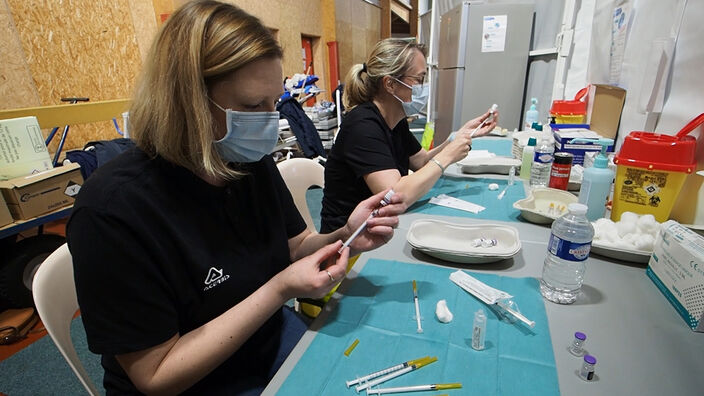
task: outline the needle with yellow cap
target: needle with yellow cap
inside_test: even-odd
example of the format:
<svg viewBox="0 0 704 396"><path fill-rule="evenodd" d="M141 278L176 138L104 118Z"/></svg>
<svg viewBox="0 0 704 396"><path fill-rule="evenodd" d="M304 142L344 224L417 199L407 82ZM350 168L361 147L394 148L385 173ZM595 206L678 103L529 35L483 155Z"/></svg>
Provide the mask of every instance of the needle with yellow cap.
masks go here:
<svg viewBox="0 0 704 396"><path fill-rule="evenodd" d="M431 357L428 356L417 359L411 360L371 373L362 377L357 378L346 382L347 387L368 381L386 374L405 368L418 363L425 360L429 359Z"/></svg>
<svg viewBox="0 0 704 396"><path fill-rule="evenodd" d="M434 384L420 385L399 387L389 388L371 389L367 389L367 394L377 394L400 393L404 392L427 391L455 389L462 388L462 383L449 383L447 384Z"/></svg>
<svg viewBox="0 0 704 396"><path fill-rule="evenodd" d="M416 281L414 280L412 281L413 289L414 301L415 307L417 326L417 333L423 333L423 329L422 329L420 313L419 307L419 303L417 289Z"/></svg>
<svg viewBox="0 0 704 396"><path fill-rule="evenodd" d="M421 359L417 362L407 367L390 373L383 376L362 384L356 387L355 390L358 392L371 387L382 383L405 374L415 370L419 369L424 366L437 361L437 357L426 357Z"/></svg>

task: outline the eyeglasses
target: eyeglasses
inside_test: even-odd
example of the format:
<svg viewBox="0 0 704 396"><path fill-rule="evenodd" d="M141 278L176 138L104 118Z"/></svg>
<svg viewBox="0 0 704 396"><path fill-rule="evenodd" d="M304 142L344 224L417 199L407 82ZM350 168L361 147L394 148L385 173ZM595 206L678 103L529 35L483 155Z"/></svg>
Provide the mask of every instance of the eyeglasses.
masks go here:
<svg viewBox="0 0 704 396"><path fill-rule="evenodd" d="M424 84L425 75L415 76L405 75L400 77L402 80L402 78L406 78L410 79L415 83L420 85Z"/></svg>

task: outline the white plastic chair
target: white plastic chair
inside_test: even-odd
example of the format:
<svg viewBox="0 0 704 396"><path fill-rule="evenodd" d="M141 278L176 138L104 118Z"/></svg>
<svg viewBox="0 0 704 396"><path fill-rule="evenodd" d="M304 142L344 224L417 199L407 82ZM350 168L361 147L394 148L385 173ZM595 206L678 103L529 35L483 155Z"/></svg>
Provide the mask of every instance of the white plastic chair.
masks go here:
<svg viewBox="0 0 704 396"><path fill-rule="evenodd" d="M296 207L305 220L309 230L316 231L316 229L306 201L306 192L310 187L315 186L324 187L324 168L321 164L314 160L303 158L292 158L278 163L278 168L294 200Z"/></svg>
<svg viewBox="0 0 704 396"><path fill-rule="evenodd" d="M55 344L73 371L90 395L101 395L88 375L79 359L71 340L70 329L72 318L78 309L78 305L73 274L72 258L67 245L64 244L46 258L37 271L32 284L32 292L38 313L47 331Z"/></svg>

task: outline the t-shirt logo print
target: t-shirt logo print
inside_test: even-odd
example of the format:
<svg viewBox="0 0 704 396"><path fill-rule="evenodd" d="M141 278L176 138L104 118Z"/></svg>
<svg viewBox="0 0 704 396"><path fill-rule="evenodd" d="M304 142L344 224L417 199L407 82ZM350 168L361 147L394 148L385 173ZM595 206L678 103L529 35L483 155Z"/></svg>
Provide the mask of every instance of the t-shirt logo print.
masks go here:
<svg viewBox="0 0 704 396"><path fill-rule="evenodd" d="M224 275L222 269L216 269L215 267L211 267L204 282L206 286L203 290L206 291L220 284L229 279L230 275Z"/></svg>

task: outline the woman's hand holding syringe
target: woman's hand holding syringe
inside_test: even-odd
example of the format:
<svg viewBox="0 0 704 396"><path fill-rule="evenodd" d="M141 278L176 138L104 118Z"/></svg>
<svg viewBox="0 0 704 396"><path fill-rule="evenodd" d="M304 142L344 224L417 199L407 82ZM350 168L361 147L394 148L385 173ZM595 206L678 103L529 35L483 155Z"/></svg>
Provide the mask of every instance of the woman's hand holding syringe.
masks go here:
<svg viewBox="0 0 704 396"><path fill-rule="evenodd" d="M338 252L342 252L343 249L347 247L366 229L368 225L370 220L378 216L380 209L387 206L392 203L392 199L395 193L391 188L383 197L379 203L377 208L373 209L372 211L364 222L356 228L354 232L349 236L338 251ZM354 213L349 217L352 218ZM398 198L396 201L399 202Z"/></svg>

